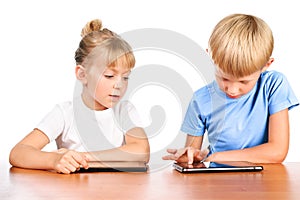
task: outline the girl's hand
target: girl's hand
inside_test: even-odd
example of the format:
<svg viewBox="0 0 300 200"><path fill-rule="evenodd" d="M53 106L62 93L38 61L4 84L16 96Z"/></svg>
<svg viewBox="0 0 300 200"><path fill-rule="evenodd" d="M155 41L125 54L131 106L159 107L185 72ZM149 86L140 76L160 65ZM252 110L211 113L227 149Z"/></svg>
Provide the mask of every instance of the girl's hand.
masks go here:
<svg viewBox="0 0 300 200"><path fill-rule="evenodd" d="M186 148L178 149L167 149L167 152L170 154L165 156L161 159L166 160L174 160L178 162L188 162L188 164L193 164L194 161L201 161L206 158L208 153L209 153L208 150L205 150L201 151L201 150L190 147L184 147Z"/></svg>
<svg viewBox="0 0 300 200"><path fill-rule="evenodd" d="M68 173L74 172L80 169L80 167L88 168L88 164L87 163L88 159L86 157L84 153L78 152L73 150L69 150L64 148L62 148L56 151L57 155L57 159L54 161L54 165L53 169L58 172L61 173L70 174Z"/></svg>

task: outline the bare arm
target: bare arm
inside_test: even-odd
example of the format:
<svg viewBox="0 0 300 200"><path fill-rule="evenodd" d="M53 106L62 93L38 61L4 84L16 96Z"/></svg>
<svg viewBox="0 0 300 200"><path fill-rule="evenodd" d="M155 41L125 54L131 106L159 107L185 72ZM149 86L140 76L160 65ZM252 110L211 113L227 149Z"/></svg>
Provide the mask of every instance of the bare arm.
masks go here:
<svg viewBox="0 0 300 200"><path fill-rule="evenodd" d="M207 160L214 161L227 161L225 160L235 161L233 160L239 161L243 160L252 162L261 163L279 163L283 162L288 152L289 144L289 123L288 110L286 109L269 116L269 138L267 143L250 148L239 150L235 150L222 152L218 152L211 155Z"/></svg>
<svg viewBox="0 0 300 200"><path fill-rule="evenodd" d="M86 159L84 159L84 155L74 151L64 150L65 151L49 152L41 151L42 148L49 143L49 139L41 130L35 129L17 144L13 148L10 153L9 160L12 165L18 167L34 169L41 169L54 170L58 172L69 173L78 169L80 165L87 167Z"/></svg>
<svg viewBox="0 0 300 200"><path fill-rule="evenodd" d="M191 147L197 149L201 149L203 140L203 136L195 136L187 135L185 147Z"/></svg>
<svg viewBox="0 0 300 200"><path fill-rule="evenodd" d="M108 161L114 160L115 161L141 161L148 162L150 157L150 148L149 144L148 139L143 129L138 127L134 127L136 128L131 129L126 133L125 138L126 144L118 148L111 149L107 150L91 152L87 153L88 159L92 161L93 160Z"/></svg>

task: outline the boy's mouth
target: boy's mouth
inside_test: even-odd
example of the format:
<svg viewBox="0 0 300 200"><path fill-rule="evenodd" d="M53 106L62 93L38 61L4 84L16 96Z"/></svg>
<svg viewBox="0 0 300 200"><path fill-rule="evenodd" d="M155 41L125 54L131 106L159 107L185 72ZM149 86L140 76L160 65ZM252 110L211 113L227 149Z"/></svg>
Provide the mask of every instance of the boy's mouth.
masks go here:
<svg viewBox="0 0 300 200"><path fill-rule="evenodd" d="M227 94L228 97L234 99L239 98L241 96L239 95L231 95Z"/></svg>

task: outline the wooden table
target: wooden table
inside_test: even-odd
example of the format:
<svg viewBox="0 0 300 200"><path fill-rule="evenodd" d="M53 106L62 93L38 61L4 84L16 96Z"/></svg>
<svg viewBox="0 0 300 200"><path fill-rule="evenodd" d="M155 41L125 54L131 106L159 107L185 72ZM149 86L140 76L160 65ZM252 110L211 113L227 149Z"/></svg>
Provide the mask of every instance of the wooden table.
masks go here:
<svg viewBox="0 0 300 200"><path fill-rule="evenodd" d="M60 199L152 199L214 199L239 199L244 200L249 199L253 200L262 199L266 200L271 199L289 200L292 199L300 199L300 163L271 164L265 165L263 172L235 172L196 174L182 174L174 170L169 166L163 169L146 173L107 172L72 174L68 175L58 174L54 172L39 170L29 170L12 167L7 163L0 165L0 200L13 199L51 199L55 200Z"/></svg>

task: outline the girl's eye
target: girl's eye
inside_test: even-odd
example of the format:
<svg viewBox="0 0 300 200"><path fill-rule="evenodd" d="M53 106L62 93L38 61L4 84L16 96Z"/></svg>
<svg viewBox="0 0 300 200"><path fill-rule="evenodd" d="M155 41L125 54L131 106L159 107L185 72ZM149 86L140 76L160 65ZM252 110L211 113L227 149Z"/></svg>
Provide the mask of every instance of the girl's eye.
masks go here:
<svg viewBox="0 0 300 200"><path fill-rule="evenodd" d="M130 77L123 77L123 80L127 81L129 78Z"/></svg>
<svg viewBox="0 0 300 200"><path fill-rule="evenodd" d="M104 75L104 77L109 79L115 77L112 75Z"/></svg>

